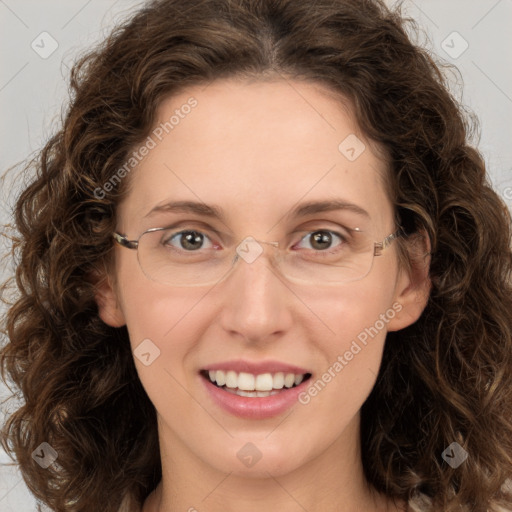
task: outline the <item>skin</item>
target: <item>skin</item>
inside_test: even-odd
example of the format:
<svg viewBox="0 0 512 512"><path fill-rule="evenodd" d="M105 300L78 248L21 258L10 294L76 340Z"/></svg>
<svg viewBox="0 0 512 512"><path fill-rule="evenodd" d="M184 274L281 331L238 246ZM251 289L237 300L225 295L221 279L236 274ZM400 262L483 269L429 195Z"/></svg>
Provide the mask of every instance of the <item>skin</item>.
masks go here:
<svg viewBox="0 0 512 512"><path fill-rule="evenodd" d="M214 286L172 287L149 280L139 266L136 252L116 246L114 278L98 286L97 300L102 320L112 326L127 325L133 350L147 337L160 349L160 355L148 367L135 358L138 375L157 412L163 479L144 504L143 512L205 511L216 512L279 510L283 512L312 512L401 510L405 505L372 491L363 477L359 433L360 409L376 381L387 331L400 330L417 320L425 306L429 287L426 270L400 271L395 242L375 261L369 274L361 280L337 286L293 284L269 270L267 257L261 256L250 264L239 261L227 279ZM252 82L224 80L192 88L161 103L156 125L169 119L192 95L199 104L151 151L130 174L130 192L118 208L118 231L135 240L144 230L180 220L196 220L235 233L240 240L249 235L264 241L281 240L296 227L315 221L332 228L336 227L336 211L296 219L282 218L300 201L341 197L368 210L377 241L395 231L392 206L385 189L386 163L359 130L349 111L319 84L284 80ZM358 334L374 324L394 303L402 308L368 344L306 406L298 403L282 415L262 420L241 419L222 410L208 396L197 372L208 364L239 358L257 361L273 359L305 367L318 379L345 352ZM173 199L188 199L222 206L226 211L226 224L196 215L163 213L144 219L151 207ZM339 143L352 133L367 145L363 153L352 163L338 150ZM245 467L236 454L249 441L263 454L253 467Z"/></svg>

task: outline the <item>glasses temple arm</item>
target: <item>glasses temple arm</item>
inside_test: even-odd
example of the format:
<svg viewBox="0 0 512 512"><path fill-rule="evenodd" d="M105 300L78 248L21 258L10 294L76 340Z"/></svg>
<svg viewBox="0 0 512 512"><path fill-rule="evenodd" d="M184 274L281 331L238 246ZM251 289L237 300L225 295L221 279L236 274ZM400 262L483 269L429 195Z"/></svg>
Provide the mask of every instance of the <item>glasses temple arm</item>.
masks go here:
<svg viewBox="0 0 512 512"><path fill-rule="evenodd" d="M121 235L114 231L113 236L113 237L118 244L129 249L137 249L138 245L138 241L134 241L128 240L125 236Z"/></svg>
<svg viewBox="0 0 512 512"><path fill-rule="evenodd" d="M395 240L401 236L403 235L403 233L402 228L399 228L396 232L389 235L381 242L375 243L374 246L374 255L377 256L381 255L384 250Z"/></svg>

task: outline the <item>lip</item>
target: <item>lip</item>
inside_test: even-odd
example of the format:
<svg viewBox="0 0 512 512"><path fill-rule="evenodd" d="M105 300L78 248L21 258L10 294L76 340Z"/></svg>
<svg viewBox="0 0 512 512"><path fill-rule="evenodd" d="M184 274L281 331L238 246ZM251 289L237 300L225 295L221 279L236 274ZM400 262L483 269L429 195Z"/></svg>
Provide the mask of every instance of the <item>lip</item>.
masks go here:
<svg viewBox="0 0 512 512"><path fill-rule="evenodd" d="M212 383L208 377L198 374L198 377L202 382L209 397L214 403L225 411L240 418L258 420L270 418L280 415L289 409L298 402L298 396L302 392L309 386L311 377L308 378L295 387L289 388L285 388L277 394L264 397L247 397L241 396L228 392Z"/></svg>
<svg viewBox="0 0 512 512"><path fill-rule="evenodd" d="M275 360L259 361L260 362L243 360L239 359L240 360L231 360L206 366L202 369L207 371L212 370L219 370L251 373L256 375L266 373L279 373L277 372L300 374L312 373L311 371L297 366L281 362Z"/></svg>

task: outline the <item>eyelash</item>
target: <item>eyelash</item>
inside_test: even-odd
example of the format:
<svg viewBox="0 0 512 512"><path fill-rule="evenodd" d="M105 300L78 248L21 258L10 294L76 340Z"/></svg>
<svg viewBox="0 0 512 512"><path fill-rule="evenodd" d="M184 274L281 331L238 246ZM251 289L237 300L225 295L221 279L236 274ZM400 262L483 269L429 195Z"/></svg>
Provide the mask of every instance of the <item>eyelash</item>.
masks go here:
<svg viewBox="0 0 512 512"><path fill-rule="evenodd" d="M300 239L299 243L305 240L313 234L326 232L334 235L339 238L342 243L338 245L338 247L348 243L347 237L338 232L331 229L317 228L309 231ZM184 229L173 233L161 242L164 244L166 244L173 239L182 235L186 233L196 233L200 234L209 239L211 238L204 232L194 228ZM172 247L178 250L185 252L191 253L198 252L198 250L194 251L191 251L172 245ZM308 249L314 252L324 253L333 249L331 246L327 249L322 250Z"/></svg>

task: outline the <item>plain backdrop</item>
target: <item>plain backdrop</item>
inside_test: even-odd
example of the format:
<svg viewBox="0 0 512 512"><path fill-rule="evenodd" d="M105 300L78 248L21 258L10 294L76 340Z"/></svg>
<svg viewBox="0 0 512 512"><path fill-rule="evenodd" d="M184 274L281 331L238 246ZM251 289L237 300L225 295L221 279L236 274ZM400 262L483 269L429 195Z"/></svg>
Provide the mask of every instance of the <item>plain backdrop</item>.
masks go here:
<svg viewBox="0 0 512 512"><path fill-rule="evenodd" d="M41 147L59 127L61 111L67 102L67 79L74 60L90 45L104 38L115 23L129 15L143 1L127 0L0 0L0 174ZM461 78L451 72L454 95L466 106L477 115L480 121L480 139L473 142L484 155L493 186L512 208L512 48L511 40L512 0L404 0L405 11L418 22L422 30L417 42L448 64L454 64L460 72ZM5 512L34 512L36 504L16 468L4 465L11 460L0 450L0 511ZM14 179L15 173L9 173L0 190L0 221L3 225L11 220L10 208L20 188L19 180ZM0 384L0 398L10 393ZM2 404L1 423L8 406Z"/></svg>

